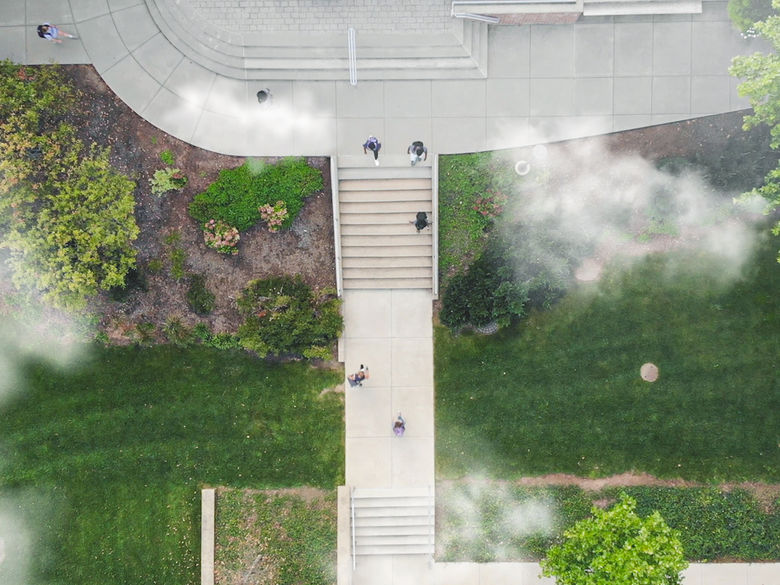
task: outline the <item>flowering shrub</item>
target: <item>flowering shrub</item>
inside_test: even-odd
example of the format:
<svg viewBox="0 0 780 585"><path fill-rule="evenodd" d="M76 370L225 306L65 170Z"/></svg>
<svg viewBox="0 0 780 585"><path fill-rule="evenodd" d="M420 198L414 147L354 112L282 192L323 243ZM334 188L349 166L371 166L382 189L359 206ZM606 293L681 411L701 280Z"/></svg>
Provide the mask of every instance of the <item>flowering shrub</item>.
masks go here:
<svg viewBox="0 0 780 585"><path fill-rule="evenodd" d="M212 219L204 224L204 240L206 245L220 253L233 255L238 254L237 244L240 238L239 231L222 220L216 220Z"/></svg>
<svg viewBox="0 0 780 585"><path fill-rule="evenodd" d="M487 195L478 197L473 205L473 209L482 215L489 218L494 218L501 214L508 199L506 195L499 191L488 190Z"/></svg>
<svg viewBox="0 0 780 585"><path fill-rule="evenodd" d="M270 232L276 233L281 229L282 225L289 215L285 201L278 200L274 206L269 204L260 206L259 210L262 220L266 222Z"/></svg>
<svg viewBox="0 0 780 585"><path fill-rule="evenodd" d="M157 195L161 195L169 191L182 189L187 184L187 178L179 168L165 168L155 171L153 178L150 180L152 192Z"/></svg>

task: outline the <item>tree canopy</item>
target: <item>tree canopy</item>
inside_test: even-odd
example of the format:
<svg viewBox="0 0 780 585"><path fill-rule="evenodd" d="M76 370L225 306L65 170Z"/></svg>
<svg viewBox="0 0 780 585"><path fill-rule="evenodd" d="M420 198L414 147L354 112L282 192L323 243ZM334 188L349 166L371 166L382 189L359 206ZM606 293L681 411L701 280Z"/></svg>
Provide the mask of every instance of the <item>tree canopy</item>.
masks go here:
<svg viewBox="0 0 780 585"><path fill-rule="evenodd" d="M774 50L770 53L755 53L751 55L735 57L730 68L731 74L743 80L738 87L739 96L748 97L754 112L744 117L744 129L748 130L760 124L765 124L770 128L772 149L780 149L780 58L776 52L780 47L780 17L777 13L780 8L780 0L772 0L775 13L765 19L754 24L754 28L757 33L772 44ZM747 198L761 196L766 202L765 213L770 214L780 207L780 165L767 174L764 185L746 194ZM774 225L774 234L780 234L780 221Z"/></svg>
<svg viewBox="0 0 780 585"><path fill-rule="evenodd" d="M635 514L636 500L622 493L620 499L612 508L605 510L593 508L592 517L582 520L564 532L564 541L550 549L546 558L542 562L543 576L554 577L559 585L678 585L681 581L680 572L687 567L678 532L670 528L657 511L645 519Z"/></svg>
<svg viewBox="0 0 780 585"><path fill-rule="evenodd" d="M46 301L61 308L79 309L85 306L88 297L102 290L124 285L126 273L135 265L136 250L131 246L139 232L134 215L134 182L117 172L110 164L108 151L93 146L87 149L76 135L75 127L64 120L64 115L75 106L76 94L64 81L57 68L52 66L28 68L3 60L0 64L0 247L9 250L8 264L12 269L14 282L19 288L37 289Z"/></svg>

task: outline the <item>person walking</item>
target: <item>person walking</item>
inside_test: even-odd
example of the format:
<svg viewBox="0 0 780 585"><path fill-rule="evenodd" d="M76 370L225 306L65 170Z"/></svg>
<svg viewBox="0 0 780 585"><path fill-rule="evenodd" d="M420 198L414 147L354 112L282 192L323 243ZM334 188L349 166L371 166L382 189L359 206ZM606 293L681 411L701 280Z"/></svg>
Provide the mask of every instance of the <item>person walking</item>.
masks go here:
<svg viewBox="0 0 780 585"><path fill-rule="evenodd" d="M368 368L361 364L359 371L348 376L348 381L351 387L360 386L362 387L362 382L370 377Z"/></svg>
<svg viewBox="0 0 780 585"><path fill-rule="evenodd" d="M366 154L369 150L373 152L375 166L379 166L378 156L382 145L377 138L371 135L366 141L363 145L364 154Z"/></svg>
<svg viewBox="0 0 780 585"><path fill-rule="evenodd" d="M49 23L45 23L38 26L37 31L39 37L57 43L63 43L59 36L72 39L77 39L78 37L64 31L58 27Z"/></svg>
<svg viewBox="0 0 780 585"><path fill-rule="evenodd" d="M428 149L424 145L423 141L415 141L408 147L407 152L410 156L410 162L413 167L419 162L427 160Z"/></svg>
<svg viewBox="0 0 780 585"><path fill-rule="evenodd" d="M404 435L405 429L405 420L400 412L399 413L397 418L393 424L393 431L396 437L401 437Z"/></svg>

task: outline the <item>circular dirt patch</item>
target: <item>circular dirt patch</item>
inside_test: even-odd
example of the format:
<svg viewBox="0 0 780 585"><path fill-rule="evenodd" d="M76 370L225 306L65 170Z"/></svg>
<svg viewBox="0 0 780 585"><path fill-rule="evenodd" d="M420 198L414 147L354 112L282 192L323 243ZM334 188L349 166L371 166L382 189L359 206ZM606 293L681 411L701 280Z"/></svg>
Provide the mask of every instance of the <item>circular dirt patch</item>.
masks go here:
<svg viewBox="0 0 780 585"><path fill-rule="evenodd" d="M640 369L640 375L642 379L648 382L653 382L657 380L659 375L659 368L654 364L649 362L642 365Z"/></svg>

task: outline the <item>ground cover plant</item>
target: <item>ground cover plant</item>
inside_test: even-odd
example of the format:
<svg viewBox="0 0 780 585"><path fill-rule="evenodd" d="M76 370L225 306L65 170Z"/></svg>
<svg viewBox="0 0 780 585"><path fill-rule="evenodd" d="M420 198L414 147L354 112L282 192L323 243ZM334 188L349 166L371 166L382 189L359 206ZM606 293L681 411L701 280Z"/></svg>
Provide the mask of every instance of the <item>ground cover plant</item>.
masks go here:
<svg viewBox="0 0 780 585"><path fill-rule="evenodd" d="M773 257L778 238L766 237L739 280L722 282L723 266L719 261L708 266L706 257L674 253L650 255L629 268L606 274L599 282L581 286L548 311L533 313L524 324L491 337L453 334L439 326L435 332L435 356L437 415L437 467L440 478L448 478L481 472L493 477L507 478L556 472L601 476L635 470L666 478L685 478L706 481L743 480L780 481L780 443L778 437L780 401L775 370L780 349L780 302L777 297L780 275ZM641 380L639 367L649 360L660 367L661 376L653 385Z"/></svg>
<svg viewBox="0 0 780 585"><path fill-rule="evenodd" d="M476 561L481 562L539 560L545 556L550 546L559 542L564 531L589 515L593 506L608 507L616 501L621 492L637 501L636 513L644 518L657 510L670 527L679 531L685 558L691 562L727 560L756 561L780 561L780 501L777 488L768 502L760 500L746 488L635 486L610 487L596 490L584 490L574 485L534 487L502 482L469 480L438 482L437 487L437 559L441 561Z"/></svg>
<svg viewBox="0 0 780 585"><path fill-rule="evenodd" d="M88 361L63 374L39 363L29 363L23 372L24 390L4 405L0 439L3 455L3 471L0 481L2 498L26 524L13 528L33 535L28 557L32 566L24 584L73 583L102 585L139 584L177 585L196 582L199 571L199 490L205 485L263 488L311 485L331 489L343 481L343 408L339 394L319 392L340 382L341 373L313 369L301 364L274 365L258 361L241 352L225 352L202 347L180 349L169 345L149 348L94 348ZM10 528L1 527L10 544Z"/></svg>
<svg viewBox="0 0 780 585"><path fill-rule="evenodd" d="M302 158L286 158L273 165L260 165L250 162L236 168L221 171L217 180L204 191L195 196L189 208L191 216L202 224L214 220L220 220L242 232L253 226L262 219L268 222L271 231L289 227L300 211L306 198L323 187L322 174L318 169L311 167ZM266 209L270 204L271 210Z"/></svg>
<svg viewBox="0 0 780 585"><path fill-rule="evenodd" d="M311 490L278 490L268 491L221 489L217 491L216 516L215 584L220 585L251 582L256 585L331 585L336 582L337 506L335 491Z"/></svg>

